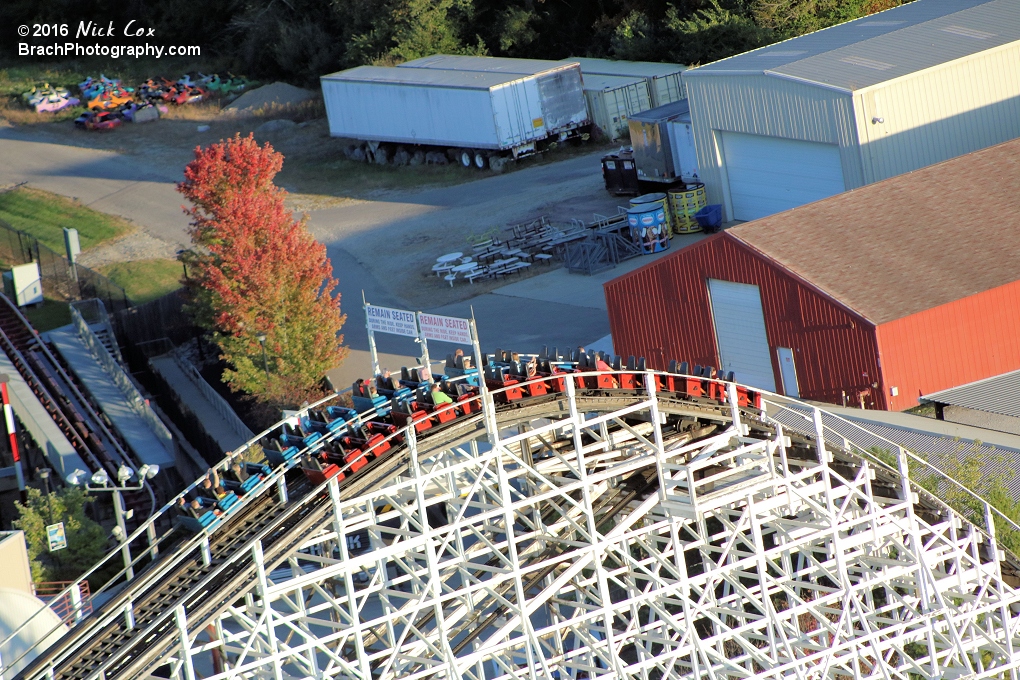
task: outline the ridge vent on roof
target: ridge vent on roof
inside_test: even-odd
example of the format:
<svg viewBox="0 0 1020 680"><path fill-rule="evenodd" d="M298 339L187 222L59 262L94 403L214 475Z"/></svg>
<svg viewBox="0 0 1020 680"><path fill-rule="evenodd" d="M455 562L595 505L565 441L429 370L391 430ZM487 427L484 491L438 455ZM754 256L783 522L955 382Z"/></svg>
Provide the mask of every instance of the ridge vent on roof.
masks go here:
<svg viewBox="0 0 1020 680"><path fill-rule="evenodd" d="M940 29L941 31L953 34L980 40L985 40L992 37L995 37L997 34L955 25L951 25Z"/></svg>
<svg viewBox="0 0 1020 680"><path fill-rule="evenodd" d="M872 20L868 21L862 22L858 26L893 26L900 25L906 23L905 21L901 20Z"/></svg>
<svg viewBox="0 0 1020 680"><path fill-rule="evenodd" d="M883 71L891 68L894 66L888 63L856 56L847 57L841 58L840 61L846 63L871 69Z"/></svg>
<svg viewBox="0 0 1020 680"><path fill-rule="evenodd" d="M759 54L759 56L776 57L780 57L795 56L807 53L807 50L768 50Z"/></svg>

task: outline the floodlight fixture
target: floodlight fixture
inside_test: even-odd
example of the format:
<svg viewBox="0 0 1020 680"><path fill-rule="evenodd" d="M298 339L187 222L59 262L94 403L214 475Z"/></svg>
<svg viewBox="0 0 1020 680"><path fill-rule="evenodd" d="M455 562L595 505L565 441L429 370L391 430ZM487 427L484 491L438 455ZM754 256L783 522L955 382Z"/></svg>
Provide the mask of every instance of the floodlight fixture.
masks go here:
<svg viewBox="0 0 1020 680"><path fill-rule="evenodd" d="M66 476L66 481L70 484L74 486L80 485L86 481L89 475L83 470L77 469Z"/></svg>
<svg viewBox="0 0 1020 680"><path fill-rule="evenodd" d="M134 475L134 471L122 464L119 468L117 474L118 481L123 484L130 480L133 475Z"/></svg>
<svg viewBox="0 0 1020 680"><path fill-rule="evenodd" d="M105 486L109 483L110 479L109 475L105 469L100 469L91 476L92 483L100 485Z"/></svg>
<svg viewBox="0 0 1020 680"><path fill-rule="evenodd" d="M138 469L138 476L140 480L151 479L157 475L161 467L157 464L145 464Z"/></svg>

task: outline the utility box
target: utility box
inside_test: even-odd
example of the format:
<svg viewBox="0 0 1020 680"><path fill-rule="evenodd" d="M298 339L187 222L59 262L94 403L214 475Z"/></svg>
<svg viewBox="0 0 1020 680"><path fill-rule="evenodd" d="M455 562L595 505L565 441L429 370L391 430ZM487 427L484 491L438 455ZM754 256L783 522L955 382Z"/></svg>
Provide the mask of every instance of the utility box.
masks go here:
<svg viewBox="0 0 1020 680"><path fill-rule="evenodd" d="M693 131L688 101L682 100L632 115L629 121L630 137L639 180L651 182L673 183L679 180L686 182L700 182L697 158L694 143Z"/></svg>
<svg viewBox="0 0 1020 680"><path fill-rule="evenodd" d="M75 263L78 254L80 254L80 243L78 229L64 227L63 231L66 254L69 262Z"/></svg>
<svg viewBox="0 0 1020 680"><path fill-rule="evenodd" d="M4 290L7 296L19 306L43 303L43 295L41 278L37 262L31 262L26 264L15 266L8 272L3 273Z"/></svg>
<svg viewBox="0 0 1020 680"><path fill-rule="evenodd" d="M604 156L601 160L604 179L607 191L616 196L637 196L640 192L638 177L633 156L629 150L621 150L621 152Z"/></svg>

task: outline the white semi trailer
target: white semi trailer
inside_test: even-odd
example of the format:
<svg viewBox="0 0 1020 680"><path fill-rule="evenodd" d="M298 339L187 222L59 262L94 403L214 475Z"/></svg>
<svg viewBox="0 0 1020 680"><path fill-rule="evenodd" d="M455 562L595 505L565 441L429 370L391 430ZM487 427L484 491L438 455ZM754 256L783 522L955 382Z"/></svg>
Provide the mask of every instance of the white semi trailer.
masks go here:
<svg viewBox="0 0 1020 680"><path fill-rule="evenodd" d="M370 152L385 159L389 153L439 151L468 167L501 169L506 160L537 152L550 141L562 141L585 133L590 122L579 68L576 64L555 65L530 74L478 71L364 66L320 77L331 135L367 142Z"/></svg>

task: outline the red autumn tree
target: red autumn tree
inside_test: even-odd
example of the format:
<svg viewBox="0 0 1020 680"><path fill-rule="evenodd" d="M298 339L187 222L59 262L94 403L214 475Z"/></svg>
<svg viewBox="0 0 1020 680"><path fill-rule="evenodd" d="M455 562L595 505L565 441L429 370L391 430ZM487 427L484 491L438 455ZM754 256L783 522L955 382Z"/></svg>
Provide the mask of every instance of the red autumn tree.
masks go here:
<svg viewBox="0 0 1020 680"><path fill-rule="evenodd" d="M314 240L305 228L304 219L297 219L284 205L285 192L272 182L284 159L268 143L260 148L252 136L236 137L196 150L196 158L185 168L185 180L177 187L195 206L187 211L192 219L191 234L195 249L186 255L190 271L191 310L198 324L210 331L228 367L223 377L233 390L247 392L261 401L277 404L294 404L315 396L325 372L339 364L346 354L339 332L345 319L339 308L339 294L332 295L337 284L324 246Z"/></svg>

